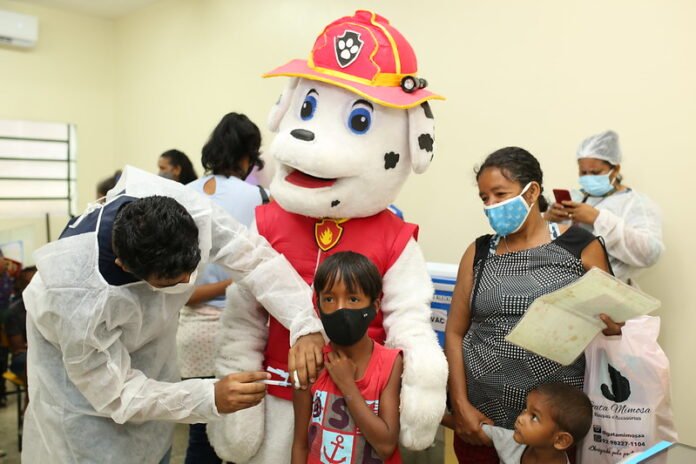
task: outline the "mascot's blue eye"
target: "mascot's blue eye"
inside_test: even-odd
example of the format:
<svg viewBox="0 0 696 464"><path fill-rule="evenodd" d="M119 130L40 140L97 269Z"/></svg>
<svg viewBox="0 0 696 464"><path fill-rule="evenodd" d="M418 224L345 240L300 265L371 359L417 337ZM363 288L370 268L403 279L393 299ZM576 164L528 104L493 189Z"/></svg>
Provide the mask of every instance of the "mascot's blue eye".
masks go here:
<svg viewBox="0 0 696 464"><path fill-rule="evenodd" d="M353 133L360 135L364 134L370 129L372 116L370 111L365 108L359 107L353 109L350 114L348 119L348 123L349 127Z"/></svg>
<svg viewBox="0 0 696 464"><path fill-rule="evenodd" d="M315 97L311 95L307 95L305 99L301 108L300 115L303 120L308 120L312 119L316 110L317 105L317 101Z"/></svg>

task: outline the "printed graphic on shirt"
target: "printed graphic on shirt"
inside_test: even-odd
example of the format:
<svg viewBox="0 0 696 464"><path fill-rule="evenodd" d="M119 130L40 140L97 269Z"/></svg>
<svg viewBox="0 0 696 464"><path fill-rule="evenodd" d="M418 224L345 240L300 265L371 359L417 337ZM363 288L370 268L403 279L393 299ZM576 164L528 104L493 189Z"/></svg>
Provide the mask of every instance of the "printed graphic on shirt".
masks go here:
<svg viewBox="0 0 696 464"><path fill-rule="evenodd" d="M310 449L310 455L319 456L322 463L328 464L379 463L383 462L366 441L354 423L350 415L344 398L338 395L317 390L313 395L312 412L308 436ZM376 415L379 411L379 400L370 400L365 401Z"/></svg>

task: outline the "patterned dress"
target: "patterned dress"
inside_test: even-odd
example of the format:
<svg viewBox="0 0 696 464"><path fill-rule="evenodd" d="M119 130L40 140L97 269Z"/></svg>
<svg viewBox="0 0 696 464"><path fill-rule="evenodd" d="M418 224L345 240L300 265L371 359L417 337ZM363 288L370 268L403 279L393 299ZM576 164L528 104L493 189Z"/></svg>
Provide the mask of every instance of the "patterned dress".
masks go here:
<svg viewBox="0 0 696 464"><path fill-rule="evenodd" d="M560 235L556 224L550 224L552 242L531 249L497 255L496 249L501 237L492 236L483 270L479 259L474 265L474 279L480 278L478 290L471 304L471 325L463 340L463 348L469 401L498 426L510 429L514 427L515 419L525 407L527 393L538 385L551 382L562 382L582 389L585 366L584 355L567 367L508 343L504 338L524 315L530 305L536 298L564 287L581 277L585 272L580 256L584 248L597 237L578 227L572 227Z"/></svg>

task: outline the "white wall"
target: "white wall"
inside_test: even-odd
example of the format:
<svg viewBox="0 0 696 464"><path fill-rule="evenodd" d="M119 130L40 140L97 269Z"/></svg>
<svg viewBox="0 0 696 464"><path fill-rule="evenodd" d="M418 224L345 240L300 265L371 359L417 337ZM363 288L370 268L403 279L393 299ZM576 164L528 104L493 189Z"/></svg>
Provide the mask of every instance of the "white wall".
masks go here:
<svg viewBox="0 0 696 464"><path fill-rule="evenodd" d="M520 145L538 156L546 173L546 188L576 186L574 149L584 136L609 128L620 132L625 159L623 170L627 184L653 197L663 208L667 251L659 264L639 280L644 289L663 300L663 345L672 361L676 416L683 440L696 444L696 402L692 401L691 387L696 381L690 356L696 346L692 332L696 324L696 304L690 286L696 252L688 243L692 225L689 187L695 170L696 72L696 3L688 0L540 1L490 0L447 1L383 0L370 2L301 0L164 0L115 22L112 37L101 21L42 11L59 30L51 43L46 28L46 46L83 50L62 52L78 61L77 69L56 83L44 76L59 56L39 56L32 66L25 57L10 60L0 51L3 85L7 63L16 68L9 88L0 86L0 116L55 119L79 123L82 166L89 173L92 166L131 163L153 171L158 153L176 146L198 160L202 144L222 114L241 110L261 125L284 83L283 79L262 80L260 74L292 58L306 57L316 36L328 22L367 4L391 20L408 38L418 54L421 72L433 89L449 97L446 102L434 103L439 151L429 172L409 179L397 202L411 221L421 224L421 243L429 261L457 262L468 243L487 230L471 171L486 154L505 145ZM90 192L97 177L81 176L81 191ZM82 34L92 30L94 45L83 44ZM17 10L28 10L17 2L0 1L0 8L11 4ZM99 149L113 157L114 163L105 162ZM107 110L114 104L114 125Z"/></svg>
<svg viewBox="0 0 696 464"><path fill-rule="evenodd" d="M73 123L77 128L78 152L78 195L80 208L94 199L96 181L112 173L116 164L114 158L114 142L115 120L114 105L115 93L114 26L112 21L94 18L31 5L16 1L0 0L0 9L37 16L39 20L39 40L36 48L28 50L0 46L0 118Z"/></svg>
<svg viewBox="0 0 696 464"><path fill-rule="evenodd" d="M29 50L0 46L0 119L10 119L72 123L76 125L78 153L78 206L81 210L87 202L94 199L96 182L110 174L121 161L115 161L113 156L115 124L114 102L115 96L114 63L114 24L110 21L25 4L21 2L0 0L0 9L37 16L39 20L39 40L36 47ZM32 247L38 247L47 242L47 226L44 218L25 218L14 220L3 218L0 222L0 239L5 240L23 239L25 243L25 263L33 264ZM67 216L56 215L50 219L50 237L55 239L66 224Z"/></svg>

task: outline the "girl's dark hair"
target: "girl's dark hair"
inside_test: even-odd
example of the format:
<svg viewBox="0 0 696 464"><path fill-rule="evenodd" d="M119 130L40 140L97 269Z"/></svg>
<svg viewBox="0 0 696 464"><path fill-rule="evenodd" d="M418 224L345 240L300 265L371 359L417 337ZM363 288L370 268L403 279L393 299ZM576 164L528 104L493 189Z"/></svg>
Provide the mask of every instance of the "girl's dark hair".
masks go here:
<svg viewBox="0 0 696 464"><path fill-rule="evenodd" d="M161 157L167 158L171 165L181 168L181 172L179 177L178 182L185 185L197 179L198 177L189 158L182 152L175 149L171 149L161 154Z"/></svg>
<svg viewBox="0 0 696 464"><path fill-rule="evenodd" d="M518 147L506 147L498 150L487 156L482 165L475 169L476 179L478 181L481 174L485 169L492 168L498 168L506 179L518 183L523 187L533 181L538 183L541 188L541 193L538 199L539 207L541 212L545 212L548 208L549 204L543 194L543 172L537 159L530 152Z"/></svg>
<svg viewBox="0 0 696 464"><path fill-rule="evenodd" d="M233 112L224 116L212 133L208 141L203 148L201 161L206 172L245 179L255 166L262 170L265 164L260 158L261 134L258 127L245 115ZM245 158L249 158L249 170L244 170L240 164Z"/></svg>
<svg viewBox="0 0 696 464"><path fill-rule="evenodd" d="M336 253L330 256L318 267L314 279L314 290L317 296L322 292L333 287L338 281L342 281L351 293L355 292L360 290L374 302L380 295L382 291L382 278L376 266L364 255L349 251Z"/></svg>

